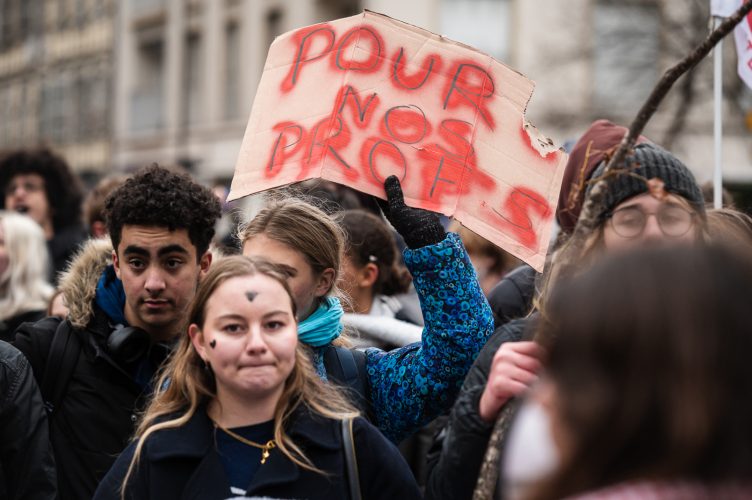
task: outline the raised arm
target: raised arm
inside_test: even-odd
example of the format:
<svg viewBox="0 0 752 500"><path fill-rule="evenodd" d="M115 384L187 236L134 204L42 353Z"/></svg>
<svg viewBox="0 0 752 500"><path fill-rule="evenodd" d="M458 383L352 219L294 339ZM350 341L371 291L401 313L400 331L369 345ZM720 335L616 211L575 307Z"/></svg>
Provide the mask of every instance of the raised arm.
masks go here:
<svg viewBox="0 0 752 500"><path fill-rule="evenodd" d="M450 408L473 361L493 331L493 317L461 240L456 234L446 234L435 213L405 206L398 179L392 175L385 183L388 200L381 205L386 217L403 237L408 247L404 253L405 262L413 277L425 322L421 343L388 352L371 349L367 351L367 368L376 423L383 433L394 442L398 442Z"/></svg>

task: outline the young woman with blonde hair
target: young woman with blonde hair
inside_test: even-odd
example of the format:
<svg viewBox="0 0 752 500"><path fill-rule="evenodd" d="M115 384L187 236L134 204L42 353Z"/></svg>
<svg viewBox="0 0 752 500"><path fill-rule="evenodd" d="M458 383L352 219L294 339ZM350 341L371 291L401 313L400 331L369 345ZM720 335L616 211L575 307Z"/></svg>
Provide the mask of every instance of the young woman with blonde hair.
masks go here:
<svg viewBox="0 0 752 500"><path fill-rule="evenodd" d="M49 265L49 257L43 231L30 217L20 214L0 210L0 340L13 342L15 329L23 322L33 322L45 316L47 305L54 290L47 280Z"/></svg>
<svg viewBox="0 0 752 500"><path fill-rule="evenodd" d="M222 499L237 495L283 498L347 498L352 485L348 478L359 482L361 498L420 498L416 483L395 447L361 417L335 389L319 380L298 341L295 304L285 279L273 265L234 255L216 262L200 285L190 311L188 334L181 338L174 355L160 379L157 392L136 432L136 440L124 451L100 485L94 498L174 499L194 496L203 499ZM346 453L354 448L357 456L357 478L348 476ZM353 440L349 446L345 440L348 434Z"/></svg>
<svg viewBox="0 0 752 500"><path fill-rule="evenodd" d="M342 317L344 313L336 286L340 274L345 244L342 230L333 218L309 203L289 198L274 200L239 232L243 255L271 261L282 266L288 274L288 281L299 308L299 336L322 379L332 380L353 390L357 405L368 414L374 424L393 442L399 442L448 409L451 405L468 370L493 330L493 317L461 240L455 233L446 233L435 213L406 206L398 178L392 175L385 182L387 201L380 204L384 215L405 240L404 259L419 297L425 324L420 342L387 352L372 347L364 352L344 347Z"/></svg>

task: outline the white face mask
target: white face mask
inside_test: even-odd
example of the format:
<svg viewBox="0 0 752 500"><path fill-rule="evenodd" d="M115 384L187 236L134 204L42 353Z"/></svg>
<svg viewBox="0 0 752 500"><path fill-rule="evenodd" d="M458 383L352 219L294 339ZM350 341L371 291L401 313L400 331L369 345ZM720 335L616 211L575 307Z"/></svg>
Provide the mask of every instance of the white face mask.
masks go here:
<svg viewBox="0 0 752 500"><path fill-rule="evenodd" d="M560 461L559 452L553 439L552 424L550 416L546 408L534 397L527 397L520 407L510 428L502 462L501 477L504 490L503 498L514 500L526 497L530 492L531 486L535 486L545 477L556 469Z"/></svg>

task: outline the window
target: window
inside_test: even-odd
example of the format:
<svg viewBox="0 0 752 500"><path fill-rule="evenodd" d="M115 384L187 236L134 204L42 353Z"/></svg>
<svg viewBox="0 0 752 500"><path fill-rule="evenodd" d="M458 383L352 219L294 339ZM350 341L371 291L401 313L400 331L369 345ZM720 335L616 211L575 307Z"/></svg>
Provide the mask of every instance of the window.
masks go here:
<svg viewBox="0 0 752 500"><path fill-rule="evenodd" d="M225 35L226 39L225 48L225 64L224 115L225 119L230 120L240 118L239 100L240 56L239 50L240 46L239 34L240 30L236 23L231 23L227 25Z"/></svg>
<svg viewBox="0 0 752 500"><path fill-rule="evenodd" d="M638 3L612 3L600 2L595 6L593 52L593 102L598 111L620 113L632 113L647 97L658 78L658 63L660 52L659 34L660 26L659 10L656 4Z"/></svg>
<svg viewBox="0 0 752 500"><path fill-rule="evenodd" d="M108 109L109 93L108 80L100 67L92 67L81 73L78 82L78 140L82 142L93 140L107 136L109 127L109 120Z"/></svg>
<svg viewBox="0 0 752 500"><path fill-rule="evenodd" d="M44 82L42 90L41 100L40 129L40 137L43 141L48 140L59 144L65 141L67 135L66 131L71 127L71 121L66 121L66 117L75 118L72 113L67 113L67 109L73 99L69 99L69 87L67 75L63 74L59 74Z"/></svg>
<svg viewBox="0 0 752 500"><path fill-rule="evenodd" d="M264 52L266 52L274 39L282 33L283 14L281 10L277 9L272 9L268 11L266 18L266 45L264 48Z"/></svg>
<svg viewBox="0 0 752 500"><path fill-rule="evenodd" d="M185 76L184 80L187 84L184 120L188 124L194 124L199 122L202 118L202 95L203 61L202 45L200 36L195 34L189 34L186 43L184 72Z"/></svg>
<svg viewBox="0 0 752 500"><path fill-rule="evenodd" d="M136 85L131 94L130 117L130 129L135 132L156 130L163 126L163 98L164 58L164 44L161 38L147 40L142 40L137 48L136 59Z"/></svg>
<svg viewBox="0 0 752 500"><path fill-rule="evenodd" d="M473 47L503 61L509 57L509 0L441 0L440 10L440 34Z"/></svg>

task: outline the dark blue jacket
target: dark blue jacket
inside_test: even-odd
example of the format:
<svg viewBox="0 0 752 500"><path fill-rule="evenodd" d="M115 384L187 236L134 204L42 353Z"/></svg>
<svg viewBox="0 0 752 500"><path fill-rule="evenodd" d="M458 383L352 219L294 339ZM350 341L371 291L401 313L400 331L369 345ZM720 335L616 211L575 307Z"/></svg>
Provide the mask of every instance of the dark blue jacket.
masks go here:
<svg viewBox="0 0 752 500"><path fill-rule="evenodd" d="M147 439L128 485L125 498L142 500L151 499L167 500L172 499L225 499L231 497L228 479L214 444L214 426L205 411L201 408L183 427L158 431ZM328 476L303 469L288 459L277 449L273 450L267 462L258 469L249 486L247 496L252 497L326 499L349 499L348 484L345 478L345 465L339 421L311 416L307 411L296 411L287 433L303 450L316 467L327 472ZM396 448L365 420L360 417L354 421L353 432L357 458L362 499L420 499L421 495L409 469ZM119 500L121 485L136 448L132 443L119 457L96 491L95 500Z"/></svg>

